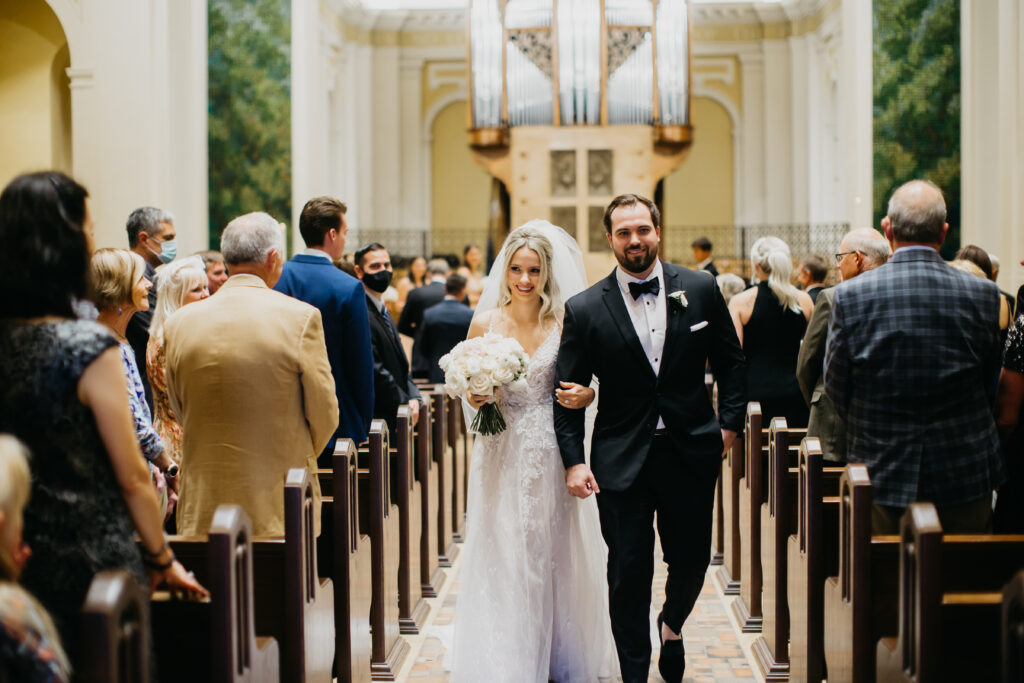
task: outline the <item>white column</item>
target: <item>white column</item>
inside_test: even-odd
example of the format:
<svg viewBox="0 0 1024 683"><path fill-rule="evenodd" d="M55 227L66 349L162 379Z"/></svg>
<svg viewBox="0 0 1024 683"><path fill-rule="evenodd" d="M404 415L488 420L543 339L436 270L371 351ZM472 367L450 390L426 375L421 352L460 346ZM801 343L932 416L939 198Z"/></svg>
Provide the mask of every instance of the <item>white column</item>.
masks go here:
<svg viewBox="0 0 1024 683"><path fill-rule="evenodd" d="M404 57L400 60L401 118L401 149L402 191L400 199L400 226L408 228L419 228L428 232L430 225L430 209L427 201L428 179L423 177L421 170L423 165L423 147L421 117L422 103L422 77L425 59Z"/></svg>
<svg viewBox="0 0 1024 683"><path fill-rule="evenodd" d="M391 229L401 227L400 205L404 190L402 168L401 112L404 107L419 107L419 103L403 103L399 64L399 47L379 47L373 50L372 83L368 89L373 106L374 129L373 134L374 149L373 188L373 203L375 215L374 227Z"/></svg>
<svg viewBox="0 0 1024 683"><path fill-rule="evenodd" d="M763 42L764 56L764 68L763 113L764 117L763 142L764 220L768 222L789 222L793 220L793 162L794 156L792 126L791 76L789 46L785 40L767 40Z"/></svg>
<svg viewBox="0 0 1024 683"><path fill-rule="evenodd" d="M292 214L288 219L292 228L292 249L297 251L305 247L298 229L299 215L306 200L323 192L326 175L324 160L326 129L326 95L319 77L321 61L324 57L320 39L319 16L319 3L307 2L292 2L291 31L291 138Z"/></svg>
<svg viewBox="0 0 1024 683"><path fill-rule="evenodd" d="M1001 261L999 284L1004 290L1015 291L1024 279L1024 269L1018 263L1024 255L1024 203L1019 196L1024 182L1024 135L1019 130L1024 113L1024 50L1020 47L1024 36L1024 12L1016 0L962 0L961 17L962 117L961 121L962 187L962 242L977 244L995 253Z"/></svg>
<svg viewBox="0 0 1024 683"><path fill-rule="evenodd" d="M840 90L839 113L840 155L843 160L841 187L844 207L842 218L855 226L872 226L873 165L873 83L872 3L861 0L842 0L841 15L841 31L842 49L840 61Z"/></svg>
<svg viewBox="0 0 1024 683"><path fill-rule="evenodd" d="M742 118L744 145L741 166L736 170L738 178L742 174L742 184L737 184L737 192L742 188L742 196L738 202L738 211L735 219L737 224L749 224L763 222L765 216L764 147L762 142L766 134L764 127L764 58L762 54L753 52L744 52L740 54L743 118Z"/></svg>
<svg viewBox="0 0 1024 683"><path fill-rule="evenodd" d="M791 117L792 183L791 206L789 219L794 222L807 222L809 218L809 183L810 151L815 143L810 125L810 89L809 84L810 40L807 36L789 37L788 45L791 69Z"/></svg>

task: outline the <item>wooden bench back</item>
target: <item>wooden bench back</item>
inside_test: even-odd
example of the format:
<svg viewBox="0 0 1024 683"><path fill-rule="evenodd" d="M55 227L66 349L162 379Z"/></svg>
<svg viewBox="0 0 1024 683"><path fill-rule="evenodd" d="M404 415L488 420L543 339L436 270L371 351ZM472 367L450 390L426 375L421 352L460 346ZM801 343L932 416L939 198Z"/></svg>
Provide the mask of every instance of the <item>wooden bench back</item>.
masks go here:
<svg viewBox="0 0 1024 683"><path fill-rule="evenodd" d="M1005 586L1003 590L1002 623L1002 681L1007 682L1014 682L1024 680L1024 571L1019 571Z"/></svg>
<svg viewBox="0 0 1024 683"><path fill-rule="evenodd" d="M81 661L75 673L76 679L85 683L106 683L113 680L122 683L147 683L149 679L149 620L148 595L127 570L108 570L100 572L93 578L82 609L81 628Z"/></svg>

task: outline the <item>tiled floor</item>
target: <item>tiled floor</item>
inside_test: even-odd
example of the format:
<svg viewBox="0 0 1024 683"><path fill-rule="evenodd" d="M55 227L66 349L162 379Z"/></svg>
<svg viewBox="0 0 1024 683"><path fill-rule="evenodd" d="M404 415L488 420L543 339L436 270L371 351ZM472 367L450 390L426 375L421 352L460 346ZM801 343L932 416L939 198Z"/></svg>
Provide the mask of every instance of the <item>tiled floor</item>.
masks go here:
<svg viewBox="0 0 1024 683"><path fill-rule="evenodd" d="M750 648L755 636L740 633L730 608L731 601L739 598L723 596L712 577L720 567L714 566L709 569L701 596L683 631L687 655L686 682L707 683L714 681L754 682L763 680L750 655ZM451 681L451 673L446 664L444 641L450 642L458 590L458 575L461 564L461 556L448 571L446 580L438 598L431 600L431 612L423 633L408 637L413 650L399 673L398 681L411 683L439 683ZM655 574L653 605L660 606L664 596L665 566L658 561ZM655 651L649 682L662 682L657 671ZM654 616L652 610L652 638Z"/></svg>

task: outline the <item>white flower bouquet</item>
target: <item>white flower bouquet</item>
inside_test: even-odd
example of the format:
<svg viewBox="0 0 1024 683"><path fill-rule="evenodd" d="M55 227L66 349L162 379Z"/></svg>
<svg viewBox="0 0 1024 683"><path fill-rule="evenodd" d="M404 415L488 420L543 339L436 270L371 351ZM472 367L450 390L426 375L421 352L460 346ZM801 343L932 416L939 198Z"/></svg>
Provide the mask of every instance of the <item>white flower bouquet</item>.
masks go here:
<svg viewBox="0 0 1024 683"><path fill-rule="evenodd" d="M451 397L462 396L468 393L492 397L478 412L471 425L471 429L483 435L494 435L506 430L506 424L499 408L493 401L494 392L497 388L506 387L511 391L518 391L526 388L526 366L528 358L521 345L514 339L491 333L458 343L451 352L439 358L439 366L445 373L445 390Z"/></svg>

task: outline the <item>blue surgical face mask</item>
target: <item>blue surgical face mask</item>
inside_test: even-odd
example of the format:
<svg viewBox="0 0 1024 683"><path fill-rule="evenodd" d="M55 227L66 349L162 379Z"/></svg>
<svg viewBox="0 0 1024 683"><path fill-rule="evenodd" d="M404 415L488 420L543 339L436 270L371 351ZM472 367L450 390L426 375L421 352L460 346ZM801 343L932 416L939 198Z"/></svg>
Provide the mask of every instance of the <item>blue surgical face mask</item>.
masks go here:
<svg viewBox="0 0 1024 683"><path fill-rule="evenodd" d="M177 254L177 247L176 240L170 240L161 243L161 250L159 254L150 250L155 255L157 255L161 262L165 264L169 263L175 259Z"/></svg>

